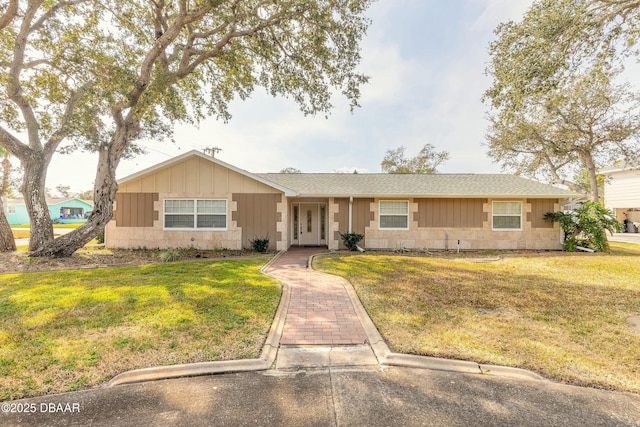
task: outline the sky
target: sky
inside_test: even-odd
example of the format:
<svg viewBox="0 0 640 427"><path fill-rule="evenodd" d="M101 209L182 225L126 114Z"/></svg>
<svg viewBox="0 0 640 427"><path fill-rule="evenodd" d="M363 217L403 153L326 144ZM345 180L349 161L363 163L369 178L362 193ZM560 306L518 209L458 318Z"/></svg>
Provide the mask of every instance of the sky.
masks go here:
<svg viewBox="0 0 640 427"><path fill-rule="evenodd" d="M276 172L291 166L305 172L330 172L356 169L360 172L378 173L386 151L404 145L408 157L415 156L426 143L433 145L437 151L448 151L451 158L437 169L443 173L500 173L502 168L486 156L485 135L488 126L487 107L480 99L492 81L483 73L489 62L488 45L494 39L493 30L501 22L520 19L533 0L379 0L367 11L372 23L362 44L362 60L359 71L370 77L370 82L361 88L360 107L351 112L347 101L338 95L333 100L334 108L329 116L305 117L292 100L272 97L259 88L245 101L233 101L231 107L232 119L226 123L210 118L198 126L177 126L175 133L175 142L143 141L147 154L120 163L117 176L121 178L191 150L215 146L223 149L215 157L253 173ZM59 185L70 186L73 193L92 189L97 161L97 155L75 153L70 155L55 154L48 174L47 187L53 190Z"/></svg>

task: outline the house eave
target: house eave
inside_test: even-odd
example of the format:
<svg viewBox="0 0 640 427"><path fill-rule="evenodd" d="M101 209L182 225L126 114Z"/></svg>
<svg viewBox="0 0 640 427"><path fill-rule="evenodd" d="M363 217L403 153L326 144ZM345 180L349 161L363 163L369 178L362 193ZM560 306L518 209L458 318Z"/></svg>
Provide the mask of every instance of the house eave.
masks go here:
<svg viewBox="0 0 640 427"><path fill-rule="evenodd" d="M397 199L406 198L431 198L435 199L458 198L465 198L469 199L474 198L505 199L510 198L551 199L563 199L568 198L570 199L582 197L582 195L570 193L566 194L439 194L391 193L387 194L383 193L357 193L349 194L345 193L341 194L333 193L301 193L294 196L287 197L308 198L343 198L347 197L362 198L384 198Z"/></svg>

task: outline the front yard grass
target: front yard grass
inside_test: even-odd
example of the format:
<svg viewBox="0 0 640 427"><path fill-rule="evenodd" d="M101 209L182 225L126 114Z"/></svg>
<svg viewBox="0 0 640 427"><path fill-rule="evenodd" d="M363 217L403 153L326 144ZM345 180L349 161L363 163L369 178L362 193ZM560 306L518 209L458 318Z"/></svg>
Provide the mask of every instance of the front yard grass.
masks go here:
<svg viewBox="0 0 640 427"><path fill-rule="evenodd" d="M241 359L258 357L281 296L279 284L258 272L267 257L232 260L158 264L129 267L0 275L0 400L12 399L81 389L99 384L126 370L151 366L204 361Z"/></svg>
<svg viewBox="0 0 640 427"><path fill-rule="evenodd" d="M372 319L391 348L397 352L476 361L481 364L498 364L529 369L553 380L584 386L640 392L640 334L633 332L625 320L631 315L640 315L640 249L639 245L611 243L613 250L610 254L508 254L495 262L496 254L474 255L407 256L374 254L326 256L317 258L314 266L323 271L344 276L352 283Z"/></svg>

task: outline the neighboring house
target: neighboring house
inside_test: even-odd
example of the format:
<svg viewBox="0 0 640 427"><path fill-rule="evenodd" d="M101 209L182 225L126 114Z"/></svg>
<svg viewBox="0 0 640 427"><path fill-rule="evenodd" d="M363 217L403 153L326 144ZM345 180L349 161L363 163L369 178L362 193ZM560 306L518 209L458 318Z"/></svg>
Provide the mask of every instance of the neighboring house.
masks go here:
<svg viewBox="0 0 640 427"><path fill-rule="evenodd" d="M47 198L46 200L50 216L53 221L61 223L74 223L86 221L85 215L93 210L93 202L75 198ZM27 224L31 222L23 199L9 199L6 206L7 212L7 217L10 225Z"/></svg>
<svg viewBox="0 0 640 427"><path fill-rule="evenodd" d="M114 248L158 248L183 247L239 249L250 246L249 239L269 235L271 249L284 250L293 245L322 245L334 250L343 247L339 234L349 231L364 234L363 247L386 249L401 248L456 249L460 240L460 249L561 249L561 234L558 224L544 221L544 213L559 210L564 198L576 195L565 190L511 175L441 174L430 175L364 174L253 174L196 151L191 151L120 180L115 202L114 217L106 227L106 246Z"/></svg>
<svg viewBox="0 0 640 427"><path fill-rule="evenodd" d="M626 219L634 223L640 223L640 166L635 166L624 163L602 169L600 173L605 176L604 193L604 199L605 207L612 210L621 223Z"/></svg>

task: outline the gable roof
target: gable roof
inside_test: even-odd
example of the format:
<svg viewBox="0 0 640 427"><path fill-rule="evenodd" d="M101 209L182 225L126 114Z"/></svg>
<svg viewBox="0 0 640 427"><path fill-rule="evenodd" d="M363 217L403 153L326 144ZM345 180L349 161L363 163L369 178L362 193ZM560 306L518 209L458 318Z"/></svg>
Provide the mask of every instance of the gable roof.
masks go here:
<svg viewBox="0 0 640 427"><path fill-rule="evenodd" d="M283 192L289 197L297 195L290 189L282 186L278 183L266 180L260 176L234 166L196 150L192 150L183 154L182 154L165 161L152 166L118 180L118 184L122 184L128 182L180 162L191 157L198 157L231 170L237 173L255 180L261 183Z"/></svg>
<svg viewBox="0 0 640 427"><path fill-rule="evenodd" d="M46 197L46 202L48 206L53 206L66 203L72 201L76 201L85 204L89 207L95 206L92 200L86 200L75 197L67 198L54 198ZM7 199L7 205L18 206L25 205L24 199Z"/></svg>
<svg viewBox="0 0 640 427"><path fill-rule="evenodd" d="M330 197L350 196L359 197L472 197L514 197L549 198L578 197L575 193L551 185L512 175L500 174L343 174L334 173L314 174L289 174L276 173L272 174L256 174L262 178L291 189L299 196Z"/></svg>
<svg viewBox="0 0 640 427"><path fill-rule="evenodd" d="M384 173L368 174L312 173L268 173L254 174L196 150L192 150L118 180L120 185L178 163L184 160L195 156L257 181L282 192L288 197L428 197L436 198L455 197L471 198L475 197L494 198L517 197L540 198L569 198L580 197L575 193L547 184L512 175L500 174L390 174Z"/></svg>

